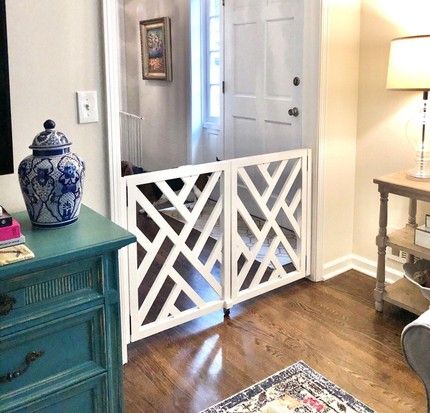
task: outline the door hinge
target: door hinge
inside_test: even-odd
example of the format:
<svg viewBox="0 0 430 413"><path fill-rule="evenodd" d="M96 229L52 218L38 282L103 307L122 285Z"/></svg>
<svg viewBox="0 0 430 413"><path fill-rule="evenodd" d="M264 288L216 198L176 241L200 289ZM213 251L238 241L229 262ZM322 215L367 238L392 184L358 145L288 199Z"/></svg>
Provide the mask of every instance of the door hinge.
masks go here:
<svg viewBox="0 0 430 413"><path fill-rule="evenodd" d="M225 6L225 0L222 0L222 6Z"/></svg>
<svg viewBox="0 0 430 413"><path fill-rule="evenodd" d="M225 94L225 81L222 81L222 94Z"/></svg>

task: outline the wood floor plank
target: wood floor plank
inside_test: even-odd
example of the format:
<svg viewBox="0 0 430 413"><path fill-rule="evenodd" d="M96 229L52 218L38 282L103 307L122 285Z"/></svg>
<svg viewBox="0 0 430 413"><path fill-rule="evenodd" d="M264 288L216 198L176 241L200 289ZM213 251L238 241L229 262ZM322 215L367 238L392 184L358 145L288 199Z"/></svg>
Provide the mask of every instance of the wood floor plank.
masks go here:
<svg viewBox="0 0 430 413"><path fill-rule="evenodd" d="M423 386L404 361L400 346L400 335L403 327L416 317L389 304L382 315L374 311L372 295L374 280L354 271L350 271L329 281L317 284L303 280L232 308L230 319L223 320L221 311L130 345L129 361L124 370L125 401L127 413L144 413L197 412L302 359L313 368L381 413L422 413L426 412Z"/></svg>

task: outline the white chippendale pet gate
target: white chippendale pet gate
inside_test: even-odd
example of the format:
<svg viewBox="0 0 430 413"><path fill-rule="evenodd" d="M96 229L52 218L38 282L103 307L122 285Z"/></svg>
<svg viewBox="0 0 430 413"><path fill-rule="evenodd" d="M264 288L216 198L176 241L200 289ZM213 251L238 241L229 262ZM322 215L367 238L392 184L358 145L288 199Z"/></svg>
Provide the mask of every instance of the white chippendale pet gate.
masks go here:
<svg viewBox="0 0 430 413"><path fill-rule="evenodd" d="M190 166L126 177L128 230L137 236L137 244L129 247L129 284L131 341L136 341L220 309L228 309L233 305L264 293L309 275L308 261L310 246L310 228L311 150L304 149Z"/></svg>

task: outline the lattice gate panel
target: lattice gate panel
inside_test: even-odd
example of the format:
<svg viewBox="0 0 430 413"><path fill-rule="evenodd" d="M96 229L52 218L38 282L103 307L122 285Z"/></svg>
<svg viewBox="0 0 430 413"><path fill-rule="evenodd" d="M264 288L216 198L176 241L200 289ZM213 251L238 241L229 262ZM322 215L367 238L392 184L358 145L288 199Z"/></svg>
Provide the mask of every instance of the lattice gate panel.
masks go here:
<svg viewBox="0 0 430 413"><path fill-rule="evenodd" d="M222 308L225 304L225 298L230 295L229 271L230 249L225 246L230 237L226 205L225 194L229 193L229 182L224 177L229 165L226 161L209 164L183 167L171 170L149 173L127 177L128 199L128 229L137 236L137 244L129 249L130 302L132 341L138 340Z"/></svg>
<svg viewBox="0 0 430 413"><path fill-rule="evenodd" d="M310 195L310 150L298 150L246 158L232 160L232 255L231 288L232 296L230 305L246 300L307 276L306 254L309 247L309 210L308 206Z"/></svg>
<svg viewBox="0 0 430 413"><path fill-rule="evenodd" d="M129 246L129 272L131 341L136 341L220 309L226 308L309 275L310 227L311 151L304 149L200 165L195 165L126 177L128 206L127 211L128 228L137 238L137 245Z"/></svg>

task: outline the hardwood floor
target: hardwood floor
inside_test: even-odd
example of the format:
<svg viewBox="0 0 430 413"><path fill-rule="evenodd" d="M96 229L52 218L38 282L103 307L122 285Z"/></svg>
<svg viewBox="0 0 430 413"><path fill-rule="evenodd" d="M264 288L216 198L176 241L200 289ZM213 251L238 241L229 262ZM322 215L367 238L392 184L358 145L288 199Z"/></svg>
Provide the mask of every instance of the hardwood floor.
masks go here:
<svg viewBox="0 0 430 413"><path fill-rule="evenodd" d="M330 281L316 284L305 280L300 281L233 308L230 319L223 320L222 311L133 344L129 346L129 361L124 371L125 404L127 413L143 413L198 412L301 359L309 365L380 413L422 413L426 412L424 391L420 381L405 364L400 346L400 335L403 327L416 317L387 303L383 314L374 312L372 294L374 280L356 272L350 271Z"/></svg>

